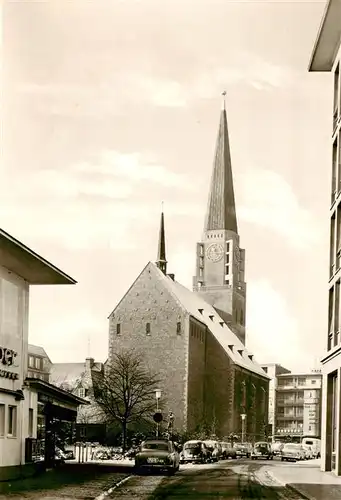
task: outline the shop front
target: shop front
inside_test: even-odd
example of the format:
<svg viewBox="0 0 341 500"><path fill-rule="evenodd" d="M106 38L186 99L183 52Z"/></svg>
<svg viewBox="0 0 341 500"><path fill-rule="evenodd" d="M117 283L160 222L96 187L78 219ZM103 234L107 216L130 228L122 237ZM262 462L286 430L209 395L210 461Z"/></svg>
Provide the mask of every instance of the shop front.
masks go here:
<svg viewBox="0 0 341 500"><path fill-rule="evenodd" d="M25 446L25 463L29 464L35 463L44 462L44 466L48 468L54 466L58 459L57 449L63 449L65 445L72 443L75 437L78 406L82 404L89 404L89 402L57 387L47 382L33 378L27 378L25 382L25 388L24 392L26 401L35 401L32 417L32 430L26 439Z"/></svg>
<svg viewBox="0 0 341 500"><path fill-rule="evenodd" d="M29 291L30 285L65 284L74 284L75 281L7 233L0 229L0 479L9 479L22 474L25 463L25 440L29 435L30 427L33 423L34 413L34 396L30 396L24 388L27 371Z"/></svg>

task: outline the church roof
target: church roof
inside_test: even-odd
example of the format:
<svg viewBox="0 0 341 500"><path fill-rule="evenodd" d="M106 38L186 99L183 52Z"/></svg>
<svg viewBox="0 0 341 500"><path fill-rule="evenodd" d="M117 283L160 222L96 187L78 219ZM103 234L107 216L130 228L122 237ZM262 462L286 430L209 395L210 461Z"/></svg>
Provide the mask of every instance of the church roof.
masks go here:
<svg viewBox="0 0 341 500"><path fill-rule="evenodd" d="M244 345L219 315L213 307L209 304L198 294L189 290L178 282L163 274L154 264L150 263L159 274L160 278L163 279L167 288L183 307L190 315L206 325L215 338L235 364L241 367L258 374L265 378L269 378L260 365L254 359L252 354L246 349Z"/></svg>
<svg viewBox="0 0 341 500"><path fill-rule="evenodd" d="M224 108L221 112L220 121L216 145L213 170L210 187L205 222L204 231L215 230L230 230L238 234L234 191L229 141L226 110L224 104Z"/></svg>

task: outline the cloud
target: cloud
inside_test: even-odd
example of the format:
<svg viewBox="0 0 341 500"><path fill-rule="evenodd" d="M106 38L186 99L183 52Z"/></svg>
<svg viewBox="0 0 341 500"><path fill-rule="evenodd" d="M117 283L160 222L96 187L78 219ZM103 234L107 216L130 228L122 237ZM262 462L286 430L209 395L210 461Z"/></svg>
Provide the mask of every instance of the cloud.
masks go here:
<svg viewBox="0 0 341 500"><path fill-rule="evenodd" d="M87 163L78 164L72 167L73 172L84 173L101 174L119 178L127 179L133 182L149 182L153 184L157 184L169 187L177 187L182 190L192 190L193 188L189 178L185 175L175 173L163 165L153 163L145 159L140 153L123 153L108 150L103 152L98 163L91 164Z"/></svg>
<svg viewBox="0 0 341 500"><path fill-rule="evenodd" d="M66 315L59 315L57 321L52 322L39 319L39 314L30 320L30 331L34 333L34 337L30 337L30 342L39 344L44 346L48 354L53 353L52 362L75 362L83 361L88 355L89 347L91 355L96 359L103 356L103 343L107 341L107 321L105 315L100 318L94 316L94 314L83 308L78 309ZM67 339L67 342L61 342L60 338Z"/></svg>
<svg viewBox="0 0 341 500"><path fill-rule="evenodd" d="M309 369L313 359L310 360L307 356L302 360L302 354L304 351L304 340L297 319L291 315L285 300L277 290L266 280L261 280L248 283L247 300L247 304L246 341L248 349L255 353L258 362L263 363L277 362L290 369L301 371L305 369Z"/></svg>
<svg viewBox="0 0 341 500"><path fill-rule="evenodd" d="M200 211L196 203L181 198L181 193L195 189L193 185L185 175L173 172L165 166L145 157L138 153L120 153L116 151L104 151L97 162L76 164L64 169L56 170L47 169L22 174L20 184L15 179L2 173L0 187L1 200L0 213L3 225L16 231L24 237L45 238L73 250L96 248L109 248L118 250L135 248L138 244L136 223L140 227L150 226L154 220L158 220L162 195L166 201L168 216L187 215L197 216ZM174 196L175 192L180 193L176 201ZM25 213L25 222L21 215Z"/></svg>
<svg viewBox="0 0 341 500"><path fill-rule="evenodd" d="M246 51L228 54L225 65L221 65L221 58L215 58L211 60L205 60L199 69L192 60L193 70L187 73L191 66L191 56L187 65L182 71L178 70L176 76L164 76L156 64L152 68L146 67L122 67L111 76L107 69L100 68L98 79L91 84L86 79L72 82L67 81L39 83L32 81L20 81L14 84L13 91L41 99L39 106L45 108L52 114L70 116L97 116L102 117L108 114L115 114L126 109L127 104L131 105L144 103L151 104L156 107L182 108L187 107L201 99L207 99L216 98L224 88L235 86L245 85L261 91L288 87L297 81L297 74L290 68L278 65L261 57L254 53Z"/></svg>
<svg viewBox="0 0 341 500"><path fill-rule="evenodd" d="M269 228L280 235L286 238L287 243L296 249L303 250L318 242L321 236L311 213L301 206L291 186L282 176L275 172L267 170L254 168L249 170L244 174L236 176L236 183L240 193L240 205L238 208L238 216L247 222Z"/></svg>

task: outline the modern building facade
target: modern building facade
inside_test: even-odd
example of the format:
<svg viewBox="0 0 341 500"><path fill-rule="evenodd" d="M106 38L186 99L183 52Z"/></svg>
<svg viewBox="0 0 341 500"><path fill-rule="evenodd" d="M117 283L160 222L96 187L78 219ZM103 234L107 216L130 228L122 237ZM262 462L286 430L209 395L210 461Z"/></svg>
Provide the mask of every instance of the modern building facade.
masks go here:
<svg viewBox="0 0 341 500"><path fill-rule="evenodd" d="M204 427L210 429L210 433L222 437L232 432L242 435L242 426L247 440L263 439L267 423L269 378L245 346L245 307L244 252L239 250L239 245L228 136L225 106L221 113L208 205L202 241L198 243L196 252L197 266L193 292L189 290L176 281L173 274L167 274L164 214L161 219L158 253L156 264L149 262L124 296L109 316L109 345L108 364L112 361L113 353L134 347L142 353L147 366L160 377L164 412L175 414L174 430L192 432Z"/></svg>
<svg viewBox="0 0 341 500"><path fill-rule="evenodd" d="M268 421L270 434L273 436L276 428L276 419L277 397L277 386L278 382L277 375L289 373L291 371L287 369L278 364L272 363L270 364L263 364L262 368L265 372L270 378L269 387L269 392L268 415Z"/></svg>
<svg viewBox="0 0 341 500"><path fill-rule="evenodd" d="M330 229L329 301L328 328L326 335L326 352L322 359L323 387L321 468L325 471L334 471L337 475L341 475L341 416L340 412L341 384L341 344L340 333L341 329L340 300L341 265L341 90L340 86L341 54L340 44L341 40L341 0L329 0L327 4L319 30L309 65L309 72L331 72L333 80L333 105L331 109L331 120L332 124L331 137L331 163L329 167L331 174Z"/></svg>
<svg viewBox="0 0 341 500"><path fill-rule="evenodd" d="M277 388L275 416L275 424L274 437L279 438L284 437L299 441L305 436L320 438L321 434L321 397L322 375L318 372L303 374L287 373L277 375Z"/></svg>
<svg viewBox="0 0 341 500"><path fill-rule="evenodd" d="M9 478L17 475L25 464L25 452L26 440L36 427L37 417L37 394L31 392L26 384L26 377L28 369L28 329L29 289L30 285L75 284L74 280L4 231L0 229L0 359L1 363L0 376L0 479Z"/></svg>

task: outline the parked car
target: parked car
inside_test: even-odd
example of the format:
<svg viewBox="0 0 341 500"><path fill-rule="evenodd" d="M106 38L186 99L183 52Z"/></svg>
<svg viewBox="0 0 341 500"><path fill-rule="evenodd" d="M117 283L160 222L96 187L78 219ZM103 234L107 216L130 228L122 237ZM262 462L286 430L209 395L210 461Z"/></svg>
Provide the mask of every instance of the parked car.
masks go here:
<svg viewBox="0 0 341 500"><path fill-rule="evenodd" d="M321 440L318 438L312 438L306 437L302 439L302 445L306 445L311 446L313 454L313 458L319 458L321 454Z"/></svg>
<svg viewBox="0 0 341 500"><path fill-rule="evenodd" d="M249 446L245 443L235 443L234 447L236 451L236 456L239 457L244 457L249 458L251 454L251 451Z"/></svg>
<svg viewBox="0 0 341 500"><path fill-rule="evenodd" d="M223 442L221 443L222 449L222 458L224 459L228 459L229 457L235 459L237 455L236 454L236 450L232 445L230 442Z"/></svg>
<svg viewBox="0 0 341 500"><path fill-rule="evenodd" d="M314 458L313 451L311 447L311 446L306 445L302 445L305 454L305 458L307 459L311 459Z"/></svg>
<svg viewBox="0 0 341 500"><path fill-rule="evenodd" d="M272 452L274 456L281 456L281 452L283 448L284 444L285 443L279 442L273 442L271 446Z"/></svg>
<svg viewBox="0 0 341 500"><path fill-rule="evenodd" d="M295 461L300 460L304 460L305 458L305 453L302 445L297 443L288 443L284 445L284 446L281 453L281 459L282 461L287 460L285 461L291 460Z"/></svg>
<svg viewBox="0 0 341 500"><path fill-rule="evenodd" d="M259 458L264 458L270 460L274 459L273 458L273 453L271 449L271 445L267 442L256 442L251 453L251 458L252 460L256 460Z"/></svg>
<svg viewBox="0 0 341 500"><path fill-rule="evenodd" d="M199 440L190 440L185 443L182 451L180 455L180 463L207 463L210 459L210 452L203 441Z"/></svg>
<svg viewBox="0 0 341 500"><path fill-rule="evenodd" d="M136 455L135 456L135 466L137 470L151 470L153 469L164 470L168 472L168 474L172 475L179 470L179 455L174 446L173 441L161 440L154 439L156 440L147 440L142 442Z"/></svg>
<svg viewBox="0 0 341 500"><path fill-rule="evenodd" d="M211 461L216 462L222 458L222 449L221 445L218 441L210 440L205 440L204 443L206 447L209 451L210 453L210 457Z"/></svg>

